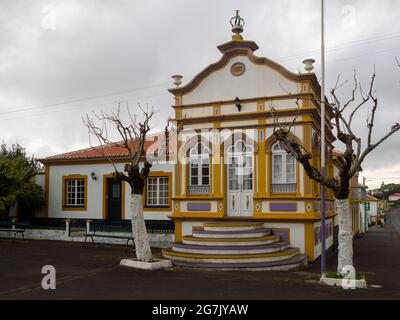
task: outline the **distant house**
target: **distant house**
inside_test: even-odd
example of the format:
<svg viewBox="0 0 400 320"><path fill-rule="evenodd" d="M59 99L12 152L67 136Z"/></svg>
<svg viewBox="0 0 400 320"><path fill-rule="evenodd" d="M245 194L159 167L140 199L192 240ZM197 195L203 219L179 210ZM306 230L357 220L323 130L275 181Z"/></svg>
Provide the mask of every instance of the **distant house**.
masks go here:
<svg viewBox="0 0 400 320"><path fill-rule="evenodd" d="M388 198L389 202L396 202L400 200L400 193L394 193L390 195L389 196Z"/></svg>
<svg viewBox="0 0 400 320"><path fill-rule="evenodd" d="M367 195L366 201L365 204L365 209L367 214L369 218L369 223L371 224L375 224L377 223L378 207L379 199L376 198L370 195Z"/></svg>

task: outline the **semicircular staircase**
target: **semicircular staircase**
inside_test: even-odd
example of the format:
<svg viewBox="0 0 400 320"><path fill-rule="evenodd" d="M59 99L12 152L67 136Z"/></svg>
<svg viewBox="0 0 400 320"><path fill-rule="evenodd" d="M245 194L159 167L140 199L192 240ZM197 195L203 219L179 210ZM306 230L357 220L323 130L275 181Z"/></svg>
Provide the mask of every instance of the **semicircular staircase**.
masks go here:
<svg viewBox="0 0 400 320"><path fill-rule="evenodd" d="M280 235L274 233L274 229L266 228L262 222L223 222L219 223L206 223L201 227L193 227L191 236L184 236L180 242L174 242L172 248L162 250L163 257L172 260L174 266L180 267L223 270L290 270L301 266L307 264L307 259L306 255L300 253L299 249L291 247L289 242L281 239Z"/></svg>

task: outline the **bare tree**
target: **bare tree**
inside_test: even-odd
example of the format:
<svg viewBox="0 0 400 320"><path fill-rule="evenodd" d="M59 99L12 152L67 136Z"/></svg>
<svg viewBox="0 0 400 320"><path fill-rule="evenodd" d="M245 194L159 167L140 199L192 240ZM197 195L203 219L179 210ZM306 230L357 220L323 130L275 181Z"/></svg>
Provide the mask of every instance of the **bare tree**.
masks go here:
<svg viewBox="0 0 400 320"><path fill-rule="evenodd" d="M375 69L367 92L365 92L357 81L356 72L354 72L354 85L351 96L345 103L341 103L337 95L337 91L345 83L339 84L340 75L334 88L330 90L331 98L332 102L327 105L332 109L333 117L333 124L336 129L336 138L345 145L345 152L339 157L342 164L340 168L338 177L330 177L321 173L319 169L311 163L312 155L290 131L294 124L297 117L289 124L279 124L273 108L271 111L274 121L274 133L279 141L283 143L287 153L291 154L303 167L307 175L315 181L332 190L336 200L336 205L339 222L339 236L338 273L345 273L343 267L348 266L353 266L353 244L352 221L349 205L350 187L351 178L362 170L362 163L369 154L392 135L400 129L400 123L395 123L386 134L375 142L372 141L372 137L375 118L378 105L378 99L375 95L374 85L376 76ZM367 140L363 149L361 138L355 134L352 125L358 111L369 104L368 114L366 122L367 130ZM313 100L320 104L320 100ZM359 99L356 98L358 92Z"/></svg>
<svg viewBox="0 0 400 320"><path fill-rule="evenodd" d="M143 116L132 115L128 106L127 110L129 122L125 124L121 117L120 106L117 111L109 114L102 112L99 114L94 113L95 120L86 115L84 119L84 124L88 128L89 138L91 148L107 159L114 168L114 172L113 177L118 180L127 182L131 188L130 216L132 221L132 229L138 261L148 262L152 262L152 254L144 219L142 201L142 197L148 175L152 166L152 162L157 159L154 157L146 156L145 145L147 135L150 130L150 121L155 113L153 107L149 112L148 107L145 111L139 104L138 106ZM128 158L128 162L124 167L123 172L118 169L111 156L105 153L105 146L119 148L125 151ZM114 127L122 138L118 143L114 141L109 137L108 124ZM93 146L91 137L95 137L98 146ZM140 162L143 162L143 166L140 170ZM97 120L102 125L96 125Z"/></svg>

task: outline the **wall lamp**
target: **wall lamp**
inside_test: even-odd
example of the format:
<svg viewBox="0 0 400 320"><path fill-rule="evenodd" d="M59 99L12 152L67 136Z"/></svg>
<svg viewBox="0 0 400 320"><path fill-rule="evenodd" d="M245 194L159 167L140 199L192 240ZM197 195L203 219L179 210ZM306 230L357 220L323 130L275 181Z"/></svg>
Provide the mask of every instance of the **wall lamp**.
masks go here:
<svg viewBox="0 0 400 320"><path fill-rule="evenodd" d="M237 96L234 101L237 108L240 113L242 107L240 103L240 100Z"/></svg>

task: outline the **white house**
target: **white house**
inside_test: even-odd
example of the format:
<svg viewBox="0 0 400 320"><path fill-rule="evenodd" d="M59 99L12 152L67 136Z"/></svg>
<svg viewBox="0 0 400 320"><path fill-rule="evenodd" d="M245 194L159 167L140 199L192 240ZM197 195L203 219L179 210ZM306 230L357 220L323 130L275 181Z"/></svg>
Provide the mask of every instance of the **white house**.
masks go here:
<svg viewBox="0 0 400 320"><path fill-rule="evenodd" d="M102 149L104 155L90 148L66 153L48 157L40 160L45 166L44 177L41 177L45 192L45 204L43 212L36 215L48 218L97 219L104 219L117 222L127 219L127 211L130 205L130 186L113 178L114 167L108 159L115 163L119 171L123 171L125 165L128 161L127 151L124 147L107 146ZM144 208L147 220L167 220L167 216L171 213L173 185L172 180L173 165L164 158L153 164L144 195ZM164 139L164 132L147 136L145 147L146 152L157 152L161 139ZM174 156L172 152L167 156Z"/></svg>

